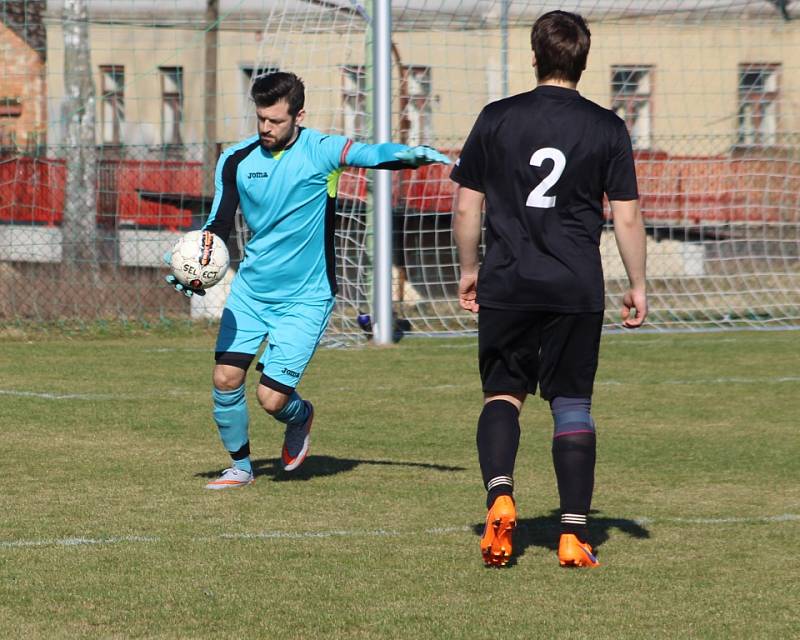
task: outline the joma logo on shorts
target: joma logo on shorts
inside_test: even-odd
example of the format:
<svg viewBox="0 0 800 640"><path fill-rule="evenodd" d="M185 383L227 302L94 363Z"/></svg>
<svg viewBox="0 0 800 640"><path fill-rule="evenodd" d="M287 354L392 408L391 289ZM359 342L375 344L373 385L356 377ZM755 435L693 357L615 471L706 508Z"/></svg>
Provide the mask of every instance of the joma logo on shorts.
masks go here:
<svg viewBox="0 0 800 640"><path fill-rule="evenodd" d="M247 176L248 179L261 178L267 178L269 174L266 172L250 172Z"/></svg>
<svg viewBox="0 0 800 640"><path fill-rule="evenodd" d="M295 378L299 378L300 374L298 372L290 370L286 368L283 368L281 372L285 374Z"/></svg>

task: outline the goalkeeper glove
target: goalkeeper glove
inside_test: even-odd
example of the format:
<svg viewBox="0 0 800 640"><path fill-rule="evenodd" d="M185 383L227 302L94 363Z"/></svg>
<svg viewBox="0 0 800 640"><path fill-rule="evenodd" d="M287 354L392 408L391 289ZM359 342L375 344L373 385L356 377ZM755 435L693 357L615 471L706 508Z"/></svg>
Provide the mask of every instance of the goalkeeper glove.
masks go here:
<svg viewBox="0 0 800 640"><path fill-rule="evenodd" d="M173 286L175 290L182 293L187 297L191 298L193 295L204 296L206 292L202 289L197 288L193 288L187 285L180 283L174 275L171 274L164 277L166 281L169 285ZM164 262L169 266L171 266L171 252L167 251L163 257Z"/></svg>
<svg viewBox="0 0 800 640"><path fill-rule="evenodd" d="M418 167L435 163L450 164L451 162L449 158L432 147L423 145L396 152L394 155L397 159L413 167Z"/></svg>

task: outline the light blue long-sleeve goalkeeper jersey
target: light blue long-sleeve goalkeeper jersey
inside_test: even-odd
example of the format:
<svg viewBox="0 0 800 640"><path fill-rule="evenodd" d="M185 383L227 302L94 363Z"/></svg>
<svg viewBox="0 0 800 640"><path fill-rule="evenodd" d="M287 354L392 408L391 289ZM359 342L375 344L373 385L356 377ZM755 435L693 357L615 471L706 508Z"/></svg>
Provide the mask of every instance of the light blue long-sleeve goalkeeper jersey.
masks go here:
<svg viewBox="0 0 800 640"><path fill-rule="evenodd" d="M211 231L227 241L233 227L236 208L240 207L251 236L232 286L238 292L263 301L317 301L330 299L336 292L334 241L335 198L339 178L345 166L395 169L408 167L394 158L394 153L409 147L392 143L374 145L355 143L343 136L327 135L312 129L300 128L298 138L289 146L274 154L262 147L256 135L228 148L219 159L215 175L215 194L210 215L203 228Z"/></svg>

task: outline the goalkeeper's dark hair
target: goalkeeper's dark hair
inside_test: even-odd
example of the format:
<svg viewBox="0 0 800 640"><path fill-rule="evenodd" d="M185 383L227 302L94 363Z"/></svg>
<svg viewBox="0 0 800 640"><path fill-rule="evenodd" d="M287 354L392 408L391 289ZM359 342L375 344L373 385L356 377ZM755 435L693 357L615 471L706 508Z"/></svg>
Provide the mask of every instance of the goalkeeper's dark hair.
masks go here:
<svg viewBox="0 0 800 640"><path fill-rule="evenodd" d="M536 73L538 81L553 80L562 80L577 83L585 69L591 41L591 35L587 24L580 15L559 10L545 13L534 24L531 31L531 46L536 58Z"/></svg>
<svg viewBox="0 0 800 640"><path fill-rule="evenodd" d="M289 106L288 111L291 116L296 116L304 106L304 82L292 72L273 72L258 76L254 81L251 88L251 96L257 107L269 107L283 100L287 101Z"/></svg>

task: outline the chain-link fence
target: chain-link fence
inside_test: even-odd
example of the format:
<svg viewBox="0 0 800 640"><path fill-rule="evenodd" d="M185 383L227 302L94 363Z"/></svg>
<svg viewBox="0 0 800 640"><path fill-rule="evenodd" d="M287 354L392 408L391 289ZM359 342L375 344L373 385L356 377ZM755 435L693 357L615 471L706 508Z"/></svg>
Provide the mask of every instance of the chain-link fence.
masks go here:
<svg viewBox="0 0 800 640"><path fill-rule="evenodd" d="M293 70L306 80L309 126L368 140L372 94L370 6L344 2L166 0L157 7L136 2L19 0L4 3L0 21L0 317L4 322L216 317L224 301L229 280L192 302L164 287L162 255L182 232L201 226L211 206L209 178L220 150L254 131L253 111L246 95L253 76L270 69ZM647 222L652 326L665 329L738 326L795 326L800 324L800 110L800 44L797 24L764 2L727 3L708 0L689 7L667 0L578 4L573 7L587 16L594 35L589 64L579 89L626 120L634 140L642 208ZM489 101L533 87L528 34L534 18L554 5L528 2L435 2L393 1L394 31L392 44L395 139L410 144L433 144L455 158L480 108ZM475 330L474 319L456 304L457 262L451 230L454 189L443 166L393 174L393 277L396 314L409 320L413 331L435 335ZM371 172L348 170L340 179L335 241L340 292L329 339L359 334L356 315L369 310L372 293ZM608 221L601 243L611 327L626 280ZM229 246L236 270L248 232L240 219Z"/></svg>

